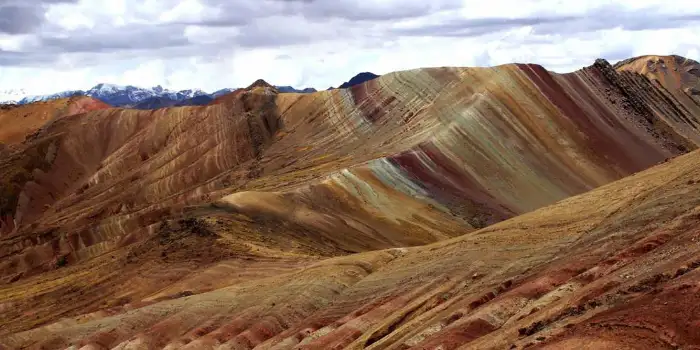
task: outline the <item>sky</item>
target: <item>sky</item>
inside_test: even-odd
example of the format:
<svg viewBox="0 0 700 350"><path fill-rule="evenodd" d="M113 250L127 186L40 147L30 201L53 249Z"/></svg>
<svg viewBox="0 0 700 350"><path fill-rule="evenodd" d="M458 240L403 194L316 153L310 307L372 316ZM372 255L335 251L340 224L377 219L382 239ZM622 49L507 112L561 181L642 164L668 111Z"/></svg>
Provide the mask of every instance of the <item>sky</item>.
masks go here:
<svg viewBox="0 0 700 350"><path fill-rule="evenodd" d="M556 72L568 72L591 64L599 56L612 61L647 54L676 54L700 61L700 0L635 0L629 1L575 0L198 0L0 0L0 91L21 89L30 95L89 88L99 83L107 83L148 87L159 85L176 90L196 88L211 92L223 88L244 87L261 77L272 84L323 89L339 85L359 72L370 71L378 74L421 67L444 66L490 66L514 62L536 63Z"/></svg>

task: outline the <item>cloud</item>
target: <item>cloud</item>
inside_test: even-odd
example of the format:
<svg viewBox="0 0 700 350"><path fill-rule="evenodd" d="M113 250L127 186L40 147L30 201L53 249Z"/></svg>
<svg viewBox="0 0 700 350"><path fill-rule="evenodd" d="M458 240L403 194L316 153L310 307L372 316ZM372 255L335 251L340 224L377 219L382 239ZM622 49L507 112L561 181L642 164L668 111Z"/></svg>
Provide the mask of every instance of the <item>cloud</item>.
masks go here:
<svg viewBox="0 0 700 350"><path fill-rule="evenodd" d="M409 36L430 36L463 37L478 36L524 26L532 26L536 27L540 25L551 24L555 25L576 20L578 17L570 16L562 16L560 17L543 17L521 18L494 18L456 19L443 23L404 28L396 28L392 30L396 35Z"/></svg>
<svg viewBox="0 0 700 350"><path fill-rule="evenodd" d="M540 35L562 33L578 34L621 27L632 31L673 28L700 22L700 12L680 14L666 12L663 7L658 6L639 9L629 10L620 5L603 5L575 15L561 13L536 13L520 17L454 18L440 23L407 27L397 27L392 30L396 35L413 36L473 37L526 26L534 28L533 34Z"/></svg>
<svg viewBox="0 0 700 350"><path fill-rule="evenodd" d="M40 27L44 20L44 14L47 6L53 4L74 2L71 0L5 0L0 3L0 33L13 34L22 34L29 33Z"/></svg>
<svg viewBox="0 0 700 350"><path fill-rule="evenodd" d="M325 1L318 0L314 1L285 1L288 7L284 10L294 13L302 13L305 17L315 19L338 18L353 21L385 21L426 16L436 12L456 9L461 8L461 1L457 0L439 0L427 1L405 0L367 0L363 1L347 0Z"/></svg>
<svg viewBox="0 0 700 350"><path fill-rule="evenodd" d="M480 0L54 0L0 0L0 89L24 88L34 94L70 89L88 88L99 82L150 86L161 84L175 88L202 88L206 90L247 85L259 77L277 84L321 89L338 85L360 71L380 73L426 66L487 66L517 61L539 63L554 71L568 71L590 64L598 56L614 60L636 55L653 53L664 54L697 55L700 50L697 34L700 30L700 11L695 0L636 0L611 2L607 0L570 1L560 0L489 0L489 7Z"/></svg>
<svg viewBox="0 0 700 350"><path fill-rule="evenodd" d="M425 16L436 12L459 9L462 4L462 0L435 0L431 1L411 0L306 0L240 0L235 2L226 0L203 0L206 5L220 10L216 16L200 23L204 25L235 25L244 23L252 18L281 15L290 16L301 16L307 19L317 21L324 21L328 19L339 19L353 21L386 21Z"/></svg>
<svg viewBox="0 0 700 350"><path fill-rule="evenodd" d="M700 23L700 13L667 13L662 6L655 6L647 8L631 10L626 10L617 4L610 6L603 6L592 10L584 15L567 22L565 26L555 25L552 23L543 23L534 26L536 34L549 34L563 31L571 33L583 33L614 28L618 27L632 31L653 30L674 28L681 27L691 24Z"/></svg>
<svg viewBox="0 0 700 350"><path fill-rule="evenodd" d="M42 50L61 53L90 52L102 52L114 50L132 50L155 49L183 46L190 44L189 40L184 36L184 26L174 25L151 26L145 25L132 25L125 27L118 31L110 31L98 30L87 32L82 31L68 36L60 36L44 35L40 36Z"/></svg>

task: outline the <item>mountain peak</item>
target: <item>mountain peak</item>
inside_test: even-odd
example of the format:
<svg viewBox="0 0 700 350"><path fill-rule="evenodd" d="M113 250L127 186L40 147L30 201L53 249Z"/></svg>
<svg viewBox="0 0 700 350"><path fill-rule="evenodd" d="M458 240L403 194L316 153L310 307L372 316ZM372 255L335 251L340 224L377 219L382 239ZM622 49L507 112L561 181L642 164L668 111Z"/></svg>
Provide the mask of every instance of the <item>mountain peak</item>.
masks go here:
<svg viewBox="0 0 700 350"><path fill-rule="evenodd" d="M24 89L8 89L6 90L0 90L0 104L12 104L16 103L28 94Z"/></svg>
<svg viewBox="0 0 700 350"><path fill-rule="evenodd" d="M696 109L698 101L700 103L700 62L677 55L646 55L631 58L617 62L614 66L617 71L628 71L644 75L648 78L657 81L667 89L672 92L677 91L682 91L696 101L693 103L688 103L686 108Z"/></svg>
<svg viewBox="0 0 700 350"><path fill-rule="evenodd" d="M640 66L645 64L650 66L655 65L689 66L695 66L700 65L697 61L678 55L643 55L621 60L613 66L617 69L625 67L630 67L630 65L638 65Z"/></svg>
<svg viewBox="0 0 700 350"><path fill-rule="evenodd" d="M380 76L370 72L362 72L356 75L347 82L343 83L339 88L339 89L348 88L365 82L376 78Z"/></svg>
<svg viewBox="0 0 700 350"><path fill-rule="evenodd" d="M246 88L246 90L251 90L257 87L270 88L275 89L275 87L268 83L264 80L263 79L259 79L257 80Z"/></svg>

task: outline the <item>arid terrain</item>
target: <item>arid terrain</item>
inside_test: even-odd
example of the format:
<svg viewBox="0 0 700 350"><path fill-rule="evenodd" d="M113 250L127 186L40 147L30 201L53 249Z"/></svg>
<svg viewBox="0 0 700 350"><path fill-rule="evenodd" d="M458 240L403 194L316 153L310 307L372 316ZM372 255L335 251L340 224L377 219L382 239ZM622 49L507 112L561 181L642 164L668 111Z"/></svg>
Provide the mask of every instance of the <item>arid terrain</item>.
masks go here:
<svg viewBox="0 0 700 350"><path fill-rule="evenodd" d="M700 150L699 63L676 56L643 56L612 64L602 59L576 72L556 75L535 64L512 64L486 68L428 68L390 73L352 87L306 94L281 93L262 80L214 100L210 105L143 110L113 108L87 97L0 108L0 187L0 349L536 349L700 349Z"/></svg>

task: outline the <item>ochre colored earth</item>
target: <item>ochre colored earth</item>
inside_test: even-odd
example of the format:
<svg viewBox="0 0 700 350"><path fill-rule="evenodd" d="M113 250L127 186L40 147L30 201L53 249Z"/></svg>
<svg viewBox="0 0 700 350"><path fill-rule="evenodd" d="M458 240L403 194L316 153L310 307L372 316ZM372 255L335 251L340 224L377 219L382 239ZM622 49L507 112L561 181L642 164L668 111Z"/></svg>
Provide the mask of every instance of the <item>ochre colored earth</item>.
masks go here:
<svg viewBox="0 0 700 350"><path fill-rule="evenodd" d="M700 188L700 114L682 98L687 83L678 86L653 79L645 72L601 61L571 74L557 75L535 65L516 64L487 68L429 68L391 73L350 88L307 94L282 94L262 80L218 99L208 106L139 110L87 108L26 129L27 139L0 151L1 214L0 239L0 349L525 349L683 349L700 348Z"/></svg>
<svg viewBox="0 0 700 350"><path fill-rule="evenodd" d="M50 101L33 103L25 105L0 105L0 143L7 145L19 143L25 140L25 137L33 133L46 124L58 118L62 117L96 110L109 108L110 106L98 100L89 97L80 96L68 98L58 99Z"/></svg>
<svg viewBox="0 0 700 350"><path fill-rule="evenodd" d="M628 71L642 74L652 81L656 82L665 88L670 95L692 114L697 115L700 113L700 63L693 60L678 56L652 56L643 56L624 60L615 64L615 67L619 72Z"/></svg>

